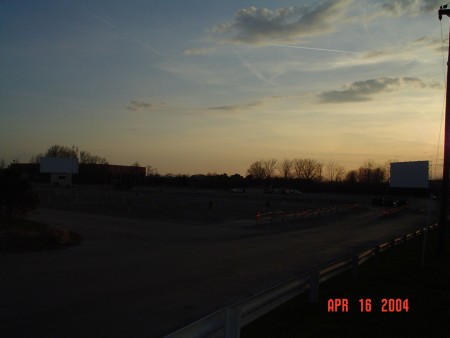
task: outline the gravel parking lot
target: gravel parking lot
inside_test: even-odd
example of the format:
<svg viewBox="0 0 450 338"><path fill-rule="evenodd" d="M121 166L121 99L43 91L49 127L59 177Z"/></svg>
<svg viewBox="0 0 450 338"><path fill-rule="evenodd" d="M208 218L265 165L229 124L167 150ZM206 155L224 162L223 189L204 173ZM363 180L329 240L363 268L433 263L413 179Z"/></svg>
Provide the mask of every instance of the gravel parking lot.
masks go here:
<svg viewBox="0 0 450 338"><path fill-rule="evenodd" d="M0 255L0 263L5 272L0 280L0 319L4 337L159 337L187 324L222 307L240 300L342 255L406 233L427 223L427 213L429 202L425 199L410 199L410 209L387 218L380 217L383 208L370 206L371 196L355 196L308 194L294 195L264 194L259 189L242 194L225 191L204 191L184 189L151 189L147 191L118 192L107 189L93 188L51 189L40 189L42 208L31 219L63 226L82 235L85 239L82 245L62 250L27 253L6 253ZM358 202L361 207L350 212L302 220L257 224L255 220L256 211L296 210L351 202ZM432 205L432 222L438 204Z"/></svg>

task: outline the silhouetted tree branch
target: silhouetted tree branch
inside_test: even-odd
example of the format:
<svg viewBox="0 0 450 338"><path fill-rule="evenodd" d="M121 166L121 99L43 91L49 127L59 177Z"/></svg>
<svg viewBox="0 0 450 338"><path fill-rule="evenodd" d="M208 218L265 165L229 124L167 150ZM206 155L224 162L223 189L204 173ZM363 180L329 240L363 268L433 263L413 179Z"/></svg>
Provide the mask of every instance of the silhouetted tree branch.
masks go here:
<svg viewBox="0 0 450 338"><path fill-rule="evenodd" d="M292 177L293 171L292 173L293 167L293 161L288 159L285 159L280 163L279 168L279 169L284 179L289 179Z"/></svg>
<svg viewBox="0 0 450 338"><path fill-rule="evenodd" d="M80 152L77 146L70 147L58 145L54 145L49 147L45 153L41 153L31 156L30 163L39 163L42 157L66 157L73 158L77 159L78 163L83 164L108 164L106 158L96 155L94 155L87 151L81 150Z"/></svg>

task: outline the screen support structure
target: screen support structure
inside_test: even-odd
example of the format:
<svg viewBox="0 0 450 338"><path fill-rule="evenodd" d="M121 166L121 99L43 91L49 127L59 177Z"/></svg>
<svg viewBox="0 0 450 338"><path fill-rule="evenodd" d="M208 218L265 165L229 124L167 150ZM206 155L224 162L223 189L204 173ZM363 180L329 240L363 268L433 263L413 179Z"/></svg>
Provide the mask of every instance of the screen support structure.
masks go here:
<svg viewBox="0 0 450 338"><path fill-rule="evenodd" d="M442 256L444 249L445 237L445 233L448 222L448 201L449 177L450 143L450 105L449 101L450 97L450 80L449 76L450 66L450 46L448 51L447 68L446 100L444 138L444 152L443 175L443 181L440 212L439 226L438 254ZM444 15L450 16L450 9L447 9L447 5L440 6L438 13L440 21ZM450 29L449 31L449 40L450 38Z"/></svg>

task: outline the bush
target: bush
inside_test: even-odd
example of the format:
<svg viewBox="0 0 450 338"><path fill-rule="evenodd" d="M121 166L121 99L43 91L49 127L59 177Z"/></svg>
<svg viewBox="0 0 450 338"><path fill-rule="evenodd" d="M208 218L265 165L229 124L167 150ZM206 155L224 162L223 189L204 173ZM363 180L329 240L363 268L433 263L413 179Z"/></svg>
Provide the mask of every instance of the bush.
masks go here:
<svg viewBox="0 0 450 338"><path fill-rule="evenodd" d="M65 229L53 227L49 227L46 231L42 231L40 234L40 240L48 247L50 247L60 245L68 245L70 241L70 238L69 231Z"/></svg>
<svg viewBox="0 0 450 338"><path fill-rule="evenodd" d="M39 201L37 194L33 190L31 185L27 182L19 178L6 170L0 174L0 214L7 219L7 225L11 225L14 218L26 216L25 215L37 208Z"/></svg>
<svg viewBox="0 0 450 338"><path fill-rule="evenodd" d="M0 251L31 251L49 249L62 249L70 246L79 245L82 243L83 239L80 235L58 226L49 225L22 219L14 222L13 225L6 228L5 227L0 229ZM0 216L0 223L4 223L4 219Z"/></svg>

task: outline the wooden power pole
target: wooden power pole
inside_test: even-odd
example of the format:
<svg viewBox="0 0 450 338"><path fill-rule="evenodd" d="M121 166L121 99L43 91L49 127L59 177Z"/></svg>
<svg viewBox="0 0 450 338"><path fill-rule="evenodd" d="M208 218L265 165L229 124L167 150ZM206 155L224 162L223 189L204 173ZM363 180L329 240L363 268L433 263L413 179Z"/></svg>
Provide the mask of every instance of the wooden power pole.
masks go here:
<svg viewBox="0 0 450 338"><path fill-rule="evenodd" d="M445 232L448 221L448 198L449 182L450 138L450 105L449 101L450 97L450 79L449 75L450 71L450 47L448 51L447 70L446 101L445 117L444 148L443 178L440 215L439 223L440 225L439 229L438 252L439 256L443 254L445 243ZM438 13L440 21L444 15L450 16L450 9L447 9L447 5L440 6ZM450 29L449 31L449 40L450 38Z"/></svg>

